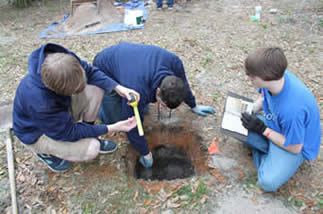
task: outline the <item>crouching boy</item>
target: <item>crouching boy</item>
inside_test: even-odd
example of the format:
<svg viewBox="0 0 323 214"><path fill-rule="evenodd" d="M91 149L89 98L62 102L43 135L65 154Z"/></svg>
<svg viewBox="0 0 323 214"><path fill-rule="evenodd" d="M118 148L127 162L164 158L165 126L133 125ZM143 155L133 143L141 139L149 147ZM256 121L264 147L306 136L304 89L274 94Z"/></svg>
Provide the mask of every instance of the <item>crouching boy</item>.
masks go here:
<svg viewBox="0 0 323 214"><path fill-rule="evenodd" d="M13 118L13 130L22 143L47 165L52 171L63 171L71 167L70 161L85 161L94 159L100 153L110 153L116 150L117 146L114 142L105 140L98 139L98 136L105 134L112 131L122 131L126 132L137 126L134 117L109 125L94 125L95 120L104 94L104 90L110 92L114 90L121 96L130 99L129 93L134 93L139 100L138 93L132 90L119 85L96 68L81 60L73 53L63 47L56 44L45 44L30 55L28 63L28 68L29 72L22 80L17 89L14 101Z"/></svg>
<svg viewBox="0 0 323 214"><path fill-rule="evenodd" d="M310 90L293 74L286 70L288 65L287 60L283 52L280 48L268 48L266 49L260 49L248 55L245 61L245 68L246 74L252 83L258 90L260 97L254 104L253 114L244 113L241 119L245 128L249 129L248 140L247 144L252 148L253 160L258 172L258 184L266 191L275 191L293 176L301 164L306 160L310 161L316 158L319 152L321 140L321 133L320 116L318 106L314 97ZM256 115L256 113L263 110L264 115Z"/></svg>

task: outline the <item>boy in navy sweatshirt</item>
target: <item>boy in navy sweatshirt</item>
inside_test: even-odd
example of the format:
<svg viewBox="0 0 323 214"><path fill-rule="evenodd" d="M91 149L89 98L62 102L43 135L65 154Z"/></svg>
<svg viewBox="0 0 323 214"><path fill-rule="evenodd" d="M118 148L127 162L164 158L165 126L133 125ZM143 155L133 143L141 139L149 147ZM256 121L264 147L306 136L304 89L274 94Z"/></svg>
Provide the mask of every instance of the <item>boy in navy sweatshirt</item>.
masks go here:
<svg viewBox="0 0 323 214"><path fill-rule="evenodd" d="M195 98L192 93L186 77L183 64L179 57L172 53L166 50L156 46L130 43L122 43L105 49L96 55L93 64L96 66L109 77L115 81L125 86L133 89L140 93L140 101L138 107L142 121L143 121L144 109L148 104L157 102L166 108L173 109L177 107L184 101L187 105L191 107L192 111L198 115L205 116L209 113L214 114L215 110L209 106L196 105ZM109 124L127 118L133 114L132 108L127 105L127 100L115 94L105 93L99 113L100 119L105 123ZM130 142L140 154L140 161L144 167L148 168L152 166L153 160L151 152L149 151L147 142L144 136L139 136L137 129L132 129L127 135Z"/></svg>
<svg viewBox="0 0 323 214"><path fill-rule="evenodd" d="M125 118L125 120L111 125L94 125L95 120L103 97L104 91L110 92L113 90L121 96L130 99L129 93L133 93L139 100L139 94L135 91L124 87L108 77L98 69L81 60L72 52L59 45L47 43L33 52L29 57L28 66L29 72L21 81L17 89L14 101L13 114L13 129L16 135L25 146L33 152L54 171L63 171L69 168L71 164L70 161L85 161L94 159L100 153L110 153L116 150L117 146L114 142L105 140L98 139L98 136L105 134L112 131L128 131L135 127L136 123L134 118Z"/></svg>

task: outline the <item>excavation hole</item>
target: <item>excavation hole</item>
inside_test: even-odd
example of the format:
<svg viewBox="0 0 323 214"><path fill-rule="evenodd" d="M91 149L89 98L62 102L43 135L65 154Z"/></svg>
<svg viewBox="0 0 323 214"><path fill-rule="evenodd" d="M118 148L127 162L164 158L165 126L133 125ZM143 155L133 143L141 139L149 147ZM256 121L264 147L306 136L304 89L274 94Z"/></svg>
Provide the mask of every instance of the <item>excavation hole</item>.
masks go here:
<svg viewBox="0 0 323 214"><path fill-rule="evenodd" d="M154 163L152 169L145 169L139 161L139 154L129 145L126 158L127 162L128 174L138 179L151 180L156 180L160 181L165 180L181 179L201 174L207 170L207 148L202 143L203 139L199 134L198 128L193 128L194 115L192 116L187 116L187 112L181 116L182 112L176 112L176 114L172 116L171 120L157 120L155 115L152 113L145 117L144 129L145 131L145 137L148 143L150 151L153 153Z"/></svg>
<svg viewBox="0 0 323 214"><path fill-rule="evenodd" d="M152 180L166 180L181 179L186 178L192 176L195 172L194 167L189 157L183 149L170 145L159 145L152 149L152 152L154 160L153 166L150 168L144 168L137 158L135 169L135 176L137 179Z"/></svg>

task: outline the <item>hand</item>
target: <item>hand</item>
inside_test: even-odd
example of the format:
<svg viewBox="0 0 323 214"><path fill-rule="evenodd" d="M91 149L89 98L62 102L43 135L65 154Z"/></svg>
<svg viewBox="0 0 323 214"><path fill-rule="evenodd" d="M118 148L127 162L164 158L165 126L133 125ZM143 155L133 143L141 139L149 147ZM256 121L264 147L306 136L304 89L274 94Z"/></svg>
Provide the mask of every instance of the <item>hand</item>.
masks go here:
<svg viewBox="0 0 323 214"><path fill-rule="evenodd" d="M210 114L215 114L216 112L211 106L197 105L193 108L192 107L192 111L197 114L201 116L202 116L206 117L208 112Z"/></svg>
<svg viewBox="0 0 323 214"><path fill-rule="evenodd" d="M253 131L261 135L262 135L267 127L262 120L257 117L256 114L251 114L244 112L246 113L242 113L242 117L241 119L243 126L247 129L251 131Z"/></svg>
<svg viewBox="0 0 323 214"><path fill-rule="evenodd" d="M118 122L107 126L110 133L111 132L116 132L120 131L127 132L134 128L137 125L135 117L134 116L130 118L129 118L126 120L120 121Z"/></svg>
<svg viewBox="0 0 323 214"><path fill-rule="evenodd" d="M140 98L140 94L135 91L135 90L124 87L120 85L117 85L114 90L122 97L124 97L129 101L131 100L130 93L134 94L136 97L136 99L139 103Z"/></svg>

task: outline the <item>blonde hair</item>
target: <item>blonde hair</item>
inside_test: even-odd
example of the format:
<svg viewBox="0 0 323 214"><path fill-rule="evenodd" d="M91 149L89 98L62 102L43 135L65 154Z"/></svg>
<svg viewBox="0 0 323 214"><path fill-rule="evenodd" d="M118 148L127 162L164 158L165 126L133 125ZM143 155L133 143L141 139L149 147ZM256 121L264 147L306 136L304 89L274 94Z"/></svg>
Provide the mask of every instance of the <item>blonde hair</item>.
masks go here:
<svg viewBox="0 0 323 214"><path fill-rule="evenodd" d="M53 91L57 94L65 96L69 96L79 93L83 91L85 87L87 82L84 70L78 60L73 56L69 54L63 53L52 53L47 56L44 61L41 67L40 75L46 87Z"/></svg>

